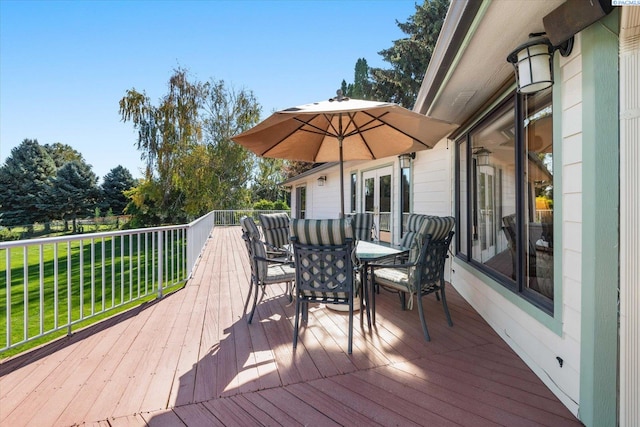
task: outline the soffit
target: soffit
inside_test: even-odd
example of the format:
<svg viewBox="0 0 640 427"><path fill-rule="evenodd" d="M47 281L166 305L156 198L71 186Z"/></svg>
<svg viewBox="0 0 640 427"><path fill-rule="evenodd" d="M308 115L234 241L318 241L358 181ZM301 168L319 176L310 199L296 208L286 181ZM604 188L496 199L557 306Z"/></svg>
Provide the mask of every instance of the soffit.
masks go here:
<svg viewBox="0 0 640 427"><path fill-rule="evenodd" d="M475 28L474 34L468 34L467 41L458 52L456 59L436 97L426 111L426 115L453 123L462 124L489 100L508 82L514 80L513 66L505 60L508 54L528 39L529 33L544 31L542 18L565 1L563 0L503 0L493 2L481 11L470 31Z"/></svg>

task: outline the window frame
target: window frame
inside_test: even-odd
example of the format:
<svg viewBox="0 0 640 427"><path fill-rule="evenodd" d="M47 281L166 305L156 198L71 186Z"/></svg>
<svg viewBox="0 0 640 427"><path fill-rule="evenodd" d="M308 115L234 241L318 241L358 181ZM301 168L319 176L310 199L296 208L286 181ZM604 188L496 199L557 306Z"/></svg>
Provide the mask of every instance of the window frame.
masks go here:
<svg viewBox="0 0 640 427"><path fill-rule="evenodd" d="M526 233L525 229L526 207L527 188L525 180L526 156L527 151L525 130L523 124L526 113L524 96L512 90L489 110L479 116L473 123L454 139L454 212L456 223L455 250L455 255L457 259L480 271L505 288L527 301L547 314L554 315L554 300L546 298L537 292L530 289L525 285L527 279L525 239ZM474 230L474 202L476 195L475 181L476 161L473 155L473 144L471 138L475 131L486 125L493 115L509 105L513 103L515 140L515 178L516 242L516 263L515 280L473 258ZM465 189L466 217L463 222L467 225L463 228L461 195L462 197L461 168L461 149L464 145L466 164ZM462 247L463 233L465 233L465 248ZM554 173L554 186L558 179Z"/></svg>
<svg viewBox="0 0 640 427"><path fill-rule="evenodd" d="M306 216L306 211L307 209L306 204L307 198L306 196L307 186L308 185L304 184L296 187L296 218L300 219L304 219Z"/></svg>

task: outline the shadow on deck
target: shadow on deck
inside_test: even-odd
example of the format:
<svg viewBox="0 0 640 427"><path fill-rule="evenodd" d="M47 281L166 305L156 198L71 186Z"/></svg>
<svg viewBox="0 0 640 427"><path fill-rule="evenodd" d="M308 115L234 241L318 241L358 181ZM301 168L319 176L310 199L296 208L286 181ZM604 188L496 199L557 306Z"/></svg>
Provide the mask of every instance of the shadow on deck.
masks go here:
<svg viewBox="0 0 640 427"><path fill-rule="evenodd" d="M310 310L308 326L302 328L297 350L292 349L294 307L287 302L283 287L273 287L259 306L252 326L247 324L242 312L248 284L249 266L239 227L216 228L191 279L185 288L168 297L119 316L40 349L3 362L0 366L0 425L22 426L37 425L62 426L80 424L107 426L130 425L174 426L257 425L464 425L474 426L517 425L581 425L575 418L451 286L447 295L454 326L448 327L439 302L428 297L425 306L432 342L424 341L417 311L400 311L397 296L383 292L377 300L377 327L360 329L358 317L354 322L353 355L346 355L347 315L318 306Z"/></svg>

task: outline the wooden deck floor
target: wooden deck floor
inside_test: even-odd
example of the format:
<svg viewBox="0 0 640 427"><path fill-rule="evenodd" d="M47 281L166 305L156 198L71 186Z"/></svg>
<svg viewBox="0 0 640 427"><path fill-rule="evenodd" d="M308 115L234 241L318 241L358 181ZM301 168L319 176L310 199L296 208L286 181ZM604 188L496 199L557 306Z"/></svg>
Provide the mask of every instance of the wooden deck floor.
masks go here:
<svg viewBox="0 0 640 427"><path fill-rule="evenodd" d="M396 295L383 293L377 300L377 327L372 331L361 329L356 318L353 355L347 355L346 315L319 306L310 310L309 323L302 331L297 351L292 350L292 321L294 309L283 295L284 288L273 289L259 307L253 325L247 325L242 312L250 268L238 227L216 228L192 279L185 288L168 297L37 350L3 362L0 366L0 426L64 426L80 424L102 426L328 425L531 426L581 425L451 286L447 292L454 326L448 328L440 304L430 297L426 305L432 342L424 342L416 310L401 312Z"/></svg>

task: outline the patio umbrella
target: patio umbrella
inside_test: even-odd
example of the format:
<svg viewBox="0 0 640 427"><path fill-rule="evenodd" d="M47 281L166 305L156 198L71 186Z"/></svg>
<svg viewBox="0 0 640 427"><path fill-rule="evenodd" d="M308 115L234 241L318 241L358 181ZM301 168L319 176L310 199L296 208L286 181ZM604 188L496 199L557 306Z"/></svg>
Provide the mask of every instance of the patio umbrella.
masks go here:
<svg viewBox="0 0 640 427"><path fill-rule="evenodd" d="M251 129L232 138L232 140L244 146L259 156L311 162L340 162L340 189L341 213L344 217L344 191L343 162L349 160L364 160L381 158L431 148L455 127L451 124L430 118L392 103L358 100L345 97L338 90L338 96L328 100L285 109L275 113Z"/></svg>

